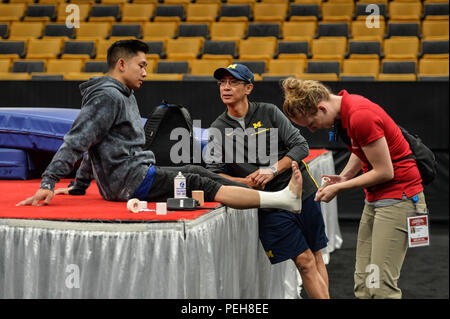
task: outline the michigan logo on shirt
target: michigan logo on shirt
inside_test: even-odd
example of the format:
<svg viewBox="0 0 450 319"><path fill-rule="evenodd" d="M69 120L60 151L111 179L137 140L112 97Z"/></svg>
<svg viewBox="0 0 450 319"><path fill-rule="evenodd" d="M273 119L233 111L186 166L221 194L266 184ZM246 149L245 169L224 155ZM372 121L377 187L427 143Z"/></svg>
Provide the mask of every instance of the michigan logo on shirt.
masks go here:
<svg viewBox="0 0 450 319"><path fill-rule="evenodd" d="M252 124L254 129L260 128L262 126L261 121L256 122L258 123L254 123Z"/></svg>

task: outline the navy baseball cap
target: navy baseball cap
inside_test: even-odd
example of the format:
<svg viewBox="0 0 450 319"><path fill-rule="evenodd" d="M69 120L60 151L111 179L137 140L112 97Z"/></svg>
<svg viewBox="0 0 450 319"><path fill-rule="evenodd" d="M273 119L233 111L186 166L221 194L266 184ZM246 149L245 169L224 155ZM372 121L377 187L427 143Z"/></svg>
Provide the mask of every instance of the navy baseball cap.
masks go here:
<svg viewBox="0 0 450 319"><path fill-rule="evenodd" d="M254 83L254 76L252 72L250 71L248 67L242 64L234 63L236 64L231 64L225 68L221 68L217 69L214 73L214 77L219 80L226 74L230 74L237 79L244 81L247 83Z"/></svg>

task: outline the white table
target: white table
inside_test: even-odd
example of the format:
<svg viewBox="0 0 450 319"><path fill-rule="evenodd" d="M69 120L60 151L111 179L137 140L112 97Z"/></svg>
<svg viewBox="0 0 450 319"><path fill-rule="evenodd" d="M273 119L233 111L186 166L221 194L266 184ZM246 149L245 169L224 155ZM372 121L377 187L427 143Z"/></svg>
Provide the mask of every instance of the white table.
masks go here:
<svg viewBox="0 0 450 319"><path fill-rule="evenodd" d="M176 222L138 223L96 223L17 219L0 219L0 298L300 298L301 279L292 261L286 261L272 266L266 256L258 237L257 210L237 210L226 207L221 207L194 220L183 220ZM331 252L343 244L337 220L337 206L335 201L322 205L329 245L323 250L325 262L329 261ZM327 152L311 161L309 165L312 174L319 182L321 173L335 173L331 152Z"/></svg>

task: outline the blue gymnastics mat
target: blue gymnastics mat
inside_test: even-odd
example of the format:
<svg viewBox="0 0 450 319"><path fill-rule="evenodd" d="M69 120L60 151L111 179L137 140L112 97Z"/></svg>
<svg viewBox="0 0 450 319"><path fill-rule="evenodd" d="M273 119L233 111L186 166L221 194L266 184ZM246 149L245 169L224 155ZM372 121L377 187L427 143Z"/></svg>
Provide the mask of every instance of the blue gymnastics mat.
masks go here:
<svg viewBox="0 0 450 319"><path fill-rule="evenodd" d="M76 109L48 108L0 108L0 147L5 148L9 148L44 151L56 152L63 142L64 135L69 131L72 124L80 110Z"/></svg>

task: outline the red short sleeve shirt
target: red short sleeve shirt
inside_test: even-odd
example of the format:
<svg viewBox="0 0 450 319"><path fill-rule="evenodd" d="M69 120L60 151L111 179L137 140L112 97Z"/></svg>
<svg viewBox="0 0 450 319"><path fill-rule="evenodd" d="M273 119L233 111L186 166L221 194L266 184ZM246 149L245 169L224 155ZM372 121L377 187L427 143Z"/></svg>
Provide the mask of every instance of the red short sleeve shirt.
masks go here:
<svg viewBox="0 0 450 319"><path fill-rule="evenodd" d="M411 154L410 148L401 131L393 120L380 106L361 96L350 94L344 90L337 95L342 96L341 109L341 120L343 129L345 129L352 143L351 147L347 146L350 152L354 153L362 161L364 173L372 169L363 151L362 147L382 137L386 138L391 158L393 161ZM364 189L366 193L366 199L370 202L381 199L391 198L400 199L405 194L409 197L414 195L423 190L422 181L416 164L413 159L393 163L394 171L394 178L387 182Z"/></svg>

